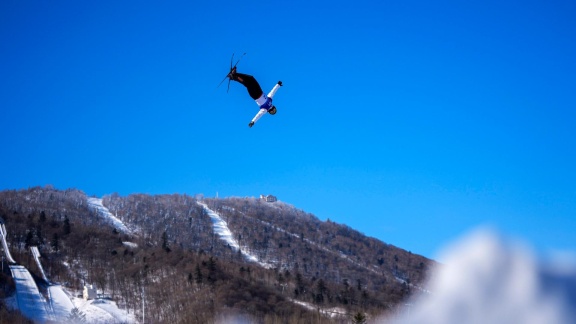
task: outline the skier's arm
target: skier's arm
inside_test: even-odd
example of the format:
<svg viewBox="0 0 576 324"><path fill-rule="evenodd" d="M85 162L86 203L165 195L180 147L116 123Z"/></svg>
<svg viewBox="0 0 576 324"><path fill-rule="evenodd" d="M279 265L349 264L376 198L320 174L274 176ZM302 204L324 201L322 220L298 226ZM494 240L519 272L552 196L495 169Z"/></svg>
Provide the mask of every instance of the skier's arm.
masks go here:
<svg viewBox="0 0 576 324"><path fill-rule="evenodd" d="M269 93L268 96L269 98L273 98L273 97L279 88L281 85L282 87L282 83L280 80L273 88Z"/></svg>
<svg viewBox="0 0 576 324"><path fill-rule="evenodd" d="M250 124L252 125L266 113L267 113L267 110L262 108L263 109L260 109L258 113L255 115Z"/></svg>

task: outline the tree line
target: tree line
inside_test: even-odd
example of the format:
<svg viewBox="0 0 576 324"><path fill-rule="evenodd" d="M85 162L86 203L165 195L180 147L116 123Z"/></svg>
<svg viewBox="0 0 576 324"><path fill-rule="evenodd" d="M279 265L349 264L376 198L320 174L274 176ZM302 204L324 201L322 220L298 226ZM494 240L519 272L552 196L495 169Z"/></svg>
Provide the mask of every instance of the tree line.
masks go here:
<svg viewBox="0 0 576 324"><path fill-rule="evenodd" d="M311 215L283 203L268 204L255 199L238 198L206 200L210 207L224 217L239 243L273 266L268 269L246 261L242 254L228 246L214 233L210 218L191 195L130 195L125 197L115 194L103 198L104 205L116 216L135 230L134 234L119 232L88 205L86 195L78 190L61 191L51 188L39 187L25 190L0 192L0 215L6 224L11 252L15 259L41 278L28 250L30 246L39 246L44 267L50 279L78 292L87 284L93 284L102 292L117 302L121 308L153 322L196 323L210 323L224 318L245 317L260 323L349 323L352 316L360 315L375 316L395 310L401 302L411 294L411 286L422 282L432 261L365 236L350 228L330 221L323 222ZM5 294L12 294L9 274L0 278ZM325 316L321 309L335 309L342 315L334 317ZM303 307L297 301L312 307Z"/></svg>

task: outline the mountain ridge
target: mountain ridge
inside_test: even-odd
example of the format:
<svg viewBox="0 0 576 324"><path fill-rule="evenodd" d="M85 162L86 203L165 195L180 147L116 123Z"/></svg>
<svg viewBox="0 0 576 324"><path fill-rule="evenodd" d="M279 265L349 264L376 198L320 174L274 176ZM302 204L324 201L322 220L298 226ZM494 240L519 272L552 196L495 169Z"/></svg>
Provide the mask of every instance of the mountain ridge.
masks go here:
<svg viewBox="0 0 576 324"><path fill-rule="evenodd" d="M198 314L203 314L202 320L213 320L221 313L235 313L250 316L264 322L274 317L299 321L317 317L317 313L297 303L307 303L316 308L340 308L343 320L356 312L376 315L396 310L402 301L419 289L434 261L366 236L350 227L330 221L321 221L315 216L282 202L267 202L253 198L205 198L183 194L161 195L134 194L123 196L112 194L103 196L100 204L128 228L137 230L126 232L114 227L88 199L95 199L76 189L59 190L49 187L38 187L25 190L0 191L0 214L11 228L12 238L25 237L40 247L53 265L52 270L70 281L72 286L79 287L79 271L61 275L61 263L76 262L87 272L85 279L96 283L102 291L112 291L120 306L132 307L136 313L140 312L135 305L142 300L132 292L144 287L161 290L171 276L181 278L190 291L209 291L210 298L195 298L187 304L193 309L212 305ZM230 231L230 235L238 244L238 249L219 236L209 215L209 209L220 216ZM146 282L154 275L161 284L143 282L130 284L120 293L116 287L120 284L119 271L128 276L135 276ZM188 313L169 314L164 311L145 315L157 316L159 320L191 320ZM83 252L71 251L76 239L89 243L93 249L86 249L80 242L76 247ZM92 266L96 258L115 274L102 273L106 269ZM25 256L21 246L28 244L20 239L15 259ZM335 318L321 315L315 322L335 322ZM171 293L188 295L182 284ZM64 234L66 219L73 227L72 233ZM154 300L153 307L161 308L168 301ZM61 246L55 247L54 239L59 233ZM73 235L76 231L85 233L81 239ZM256 297L261 293L269 297L265 300ZM53 236L48 243L44 233ZM132 242L138 247L128 246L124 242ZM223 287L229 287L228 292L218 291ZM247 258L251 254L258 262ZM132 257L132 266L126 263Z"/></svg>

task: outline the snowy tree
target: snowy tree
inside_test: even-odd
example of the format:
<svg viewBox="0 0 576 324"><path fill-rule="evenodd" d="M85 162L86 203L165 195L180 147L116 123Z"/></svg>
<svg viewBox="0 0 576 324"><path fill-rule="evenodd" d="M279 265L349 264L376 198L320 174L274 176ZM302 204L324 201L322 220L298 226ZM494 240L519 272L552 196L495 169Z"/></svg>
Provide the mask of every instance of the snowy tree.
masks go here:
<svg viewBox="0 0 576 324"><path fill-rule="evenodd" d="M51 243L51 246L55 252L59 252L60 247L60 243L58 233L54 233L53 236Z"/></svg>
<svg viewBox="0 0 576 324"><path fill-rule="evenodd" d="M72 324L72 323L76 324L77 323L86 323L86 315L77 308L73 308L68 317L66 322Z"/></svg>
<svg viewBox="0 0 576 324"><path fill-rule="evenodd" d="M367 322L366 316L363 313L359 312L355 314L353 318L353 323L356 324L366 324Z"/></svg>

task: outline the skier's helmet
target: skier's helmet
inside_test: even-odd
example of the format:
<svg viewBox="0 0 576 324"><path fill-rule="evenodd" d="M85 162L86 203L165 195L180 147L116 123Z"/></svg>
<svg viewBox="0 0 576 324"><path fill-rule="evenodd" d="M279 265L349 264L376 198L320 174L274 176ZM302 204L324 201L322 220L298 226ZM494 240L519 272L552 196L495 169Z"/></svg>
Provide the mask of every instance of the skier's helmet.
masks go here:
<svg viewBox="0 0 576 324"><path fill-rule="evenodd" d="M272 115L276 114L277 110L275 106L273 106L267 111Z"/></svg>

